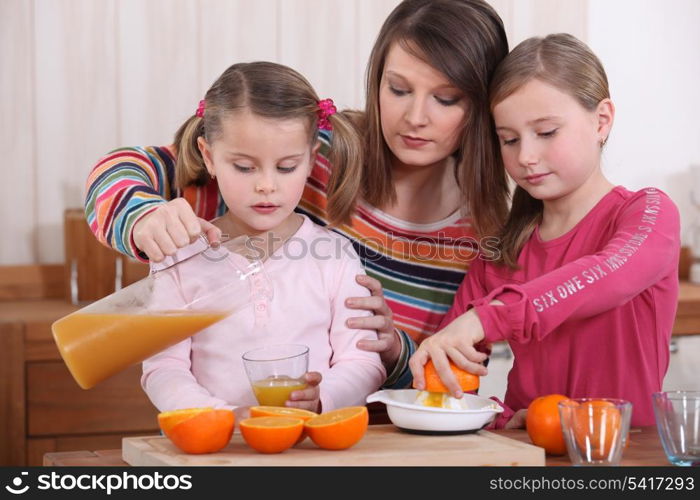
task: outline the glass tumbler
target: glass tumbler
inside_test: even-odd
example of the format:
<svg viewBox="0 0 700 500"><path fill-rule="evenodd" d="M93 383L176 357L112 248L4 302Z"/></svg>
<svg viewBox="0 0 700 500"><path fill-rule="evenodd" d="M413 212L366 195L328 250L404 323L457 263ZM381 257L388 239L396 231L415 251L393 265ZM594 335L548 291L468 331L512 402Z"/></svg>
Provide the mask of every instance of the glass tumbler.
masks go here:
<svg viewBox="0 0 700 500"><path fill-rule="evenodd" d="M632 403L621 399L603 398L580 398L560 401L558 405L563 433L568 454L573 465L586 466L612 466L620 464L624 448L628 437L632 408Z"/></svg>
<svg viewBox="0 0 700 500"><path fill-rule="evenodd" d="M657 427L661 442L668 459L672 464L682 466L700 466L700 391L668 391L654 393L652 397Z"/></svg>

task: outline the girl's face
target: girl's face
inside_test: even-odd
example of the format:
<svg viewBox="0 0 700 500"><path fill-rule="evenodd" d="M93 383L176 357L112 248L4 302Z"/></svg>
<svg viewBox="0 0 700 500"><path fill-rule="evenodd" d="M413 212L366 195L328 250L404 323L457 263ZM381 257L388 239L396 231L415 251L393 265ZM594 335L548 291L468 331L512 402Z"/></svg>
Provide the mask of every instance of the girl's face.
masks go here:
<svg viewBox="0 0 700 500"><path fill-rule="evenodd" d="M308 123L302 119L269 119L252 114L247 108L231 115L223 120L221 136L211 143L200 137L198 141L208 172L217 178L219 188L229 211L226 215L236 228L249 235L272 231L283 231L300 199L314 160L317 146L312 147L309 140Z"/></svg>
<svg viewBox="0 0 700 500"><path fill-rule="evenodd" d="M547 201L556 201L582 189L592 186L601 178L600 161L601 144L608 136L612 123L614 111L610 99L603 100L595 111L588 111L570 95L547 83L535 79L528 82L493 108L493 114L505 168L514 181L536 199Z"/></svg>
<svg viewBox="0 0 700 500"><path fill-rule="evenodd" d="M427 166L439 163L455 152L459 145L468 108L467 100L459 89L450 83L445 76L423 61L404 50L398 43L394 43L389 50L385 63L379 91L380 116L383 136L389 148L398 161L407 166Z"/></svg>

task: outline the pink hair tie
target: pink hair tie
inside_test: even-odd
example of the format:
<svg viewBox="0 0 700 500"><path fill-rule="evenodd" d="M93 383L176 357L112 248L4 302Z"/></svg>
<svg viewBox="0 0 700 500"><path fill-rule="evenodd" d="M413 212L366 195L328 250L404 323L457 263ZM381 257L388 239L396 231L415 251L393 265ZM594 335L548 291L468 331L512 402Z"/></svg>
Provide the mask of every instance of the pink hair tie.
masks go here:
<svg viewBox="0 0 700 500"><path fill-rule="evenodd" d="M201 99L203 100L200 100L195 114L196 114L197 117L202 118L204 117L204 113L206 105L205 99Z"/></svg>
<svg viewBox="0 0 700 500"><path fill-rule="evenodd" d="M325 99L318 102L318 128L321 130L326 130L331 131L333 128L328 118L332 115L336 113L337 110L335 106L332 99Z"/></svg>

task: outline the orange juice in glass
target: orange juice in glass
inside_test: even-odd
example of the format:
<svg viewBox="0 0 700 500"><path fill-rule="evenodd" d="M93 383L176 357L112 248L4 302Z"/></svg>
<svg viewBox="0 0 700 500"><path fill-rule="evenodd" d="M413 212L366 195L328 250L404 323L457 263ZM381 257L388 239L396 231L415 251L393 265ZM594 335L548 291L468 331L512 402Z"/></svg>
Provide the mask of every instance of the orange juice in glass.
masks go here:
<svg viewBox="0 0 700 500"><path fill-rule="evenodd" d="M242 246L240 239L230 240L212 249L204 239L200 239L160 264L153 264L151 275L55 322L52 326L53 336L60 353L78 385L85 389L91 388L103 380L197 333L249 304L252 293L249 278L255 274L257 283L267 283L260 262L251 262L236 251Z"/></svg>
<svg viewBox="0 0 700 500"><path fill-rule="evenodd" d="M284 376L272 376L270 377L252 382L253 391L259 404L263 406L284 406L290 395L294 391L306 388L306 383L303 379L297 379Z"/></svg>
<svg viewBox="0 0 700 500"><path fill-rule="evenodd" d="M305 388L304 374L308 371L308 347L303 345L289 344L280 344L263 347L246 352L242 357L245 370L252 387L253 392L259 404L266 406L284 406L290 395L293 391Z"/></svg>

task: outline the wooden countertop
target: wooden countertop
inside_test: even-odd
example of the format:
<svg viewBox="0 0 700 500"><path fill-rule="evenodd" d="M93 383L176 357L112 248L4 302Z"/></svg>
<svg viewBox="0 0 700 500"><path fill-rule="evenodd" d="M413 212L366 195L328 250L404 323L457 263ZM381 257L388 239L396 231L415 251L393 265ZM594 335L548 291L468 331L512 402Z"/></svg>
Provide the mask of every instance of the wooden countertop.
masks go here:
<svg viewBox="0 0 700 500"><path fill-rule="evenodd" d="M678 306L675 323L673 329L673 335L681 335L700 334L700 286L686 281L681 281L680 284Z"/></svg>
<svg viewBox="0 0 700 500"><path fill-rule="evenodd" d="M656 427L644 427L630 430L630 443L623 456L621 466L666 466L670 465L664 453L658 436ZM44 454L43 466L113 466L130 467L127 463L122 460L120 448L111 450L56 452ZM529 438L524 430L498 430L493 432L500 435L530 444ZM546 456L546 466L572 466L567 456L554 457Z"/></svg>

